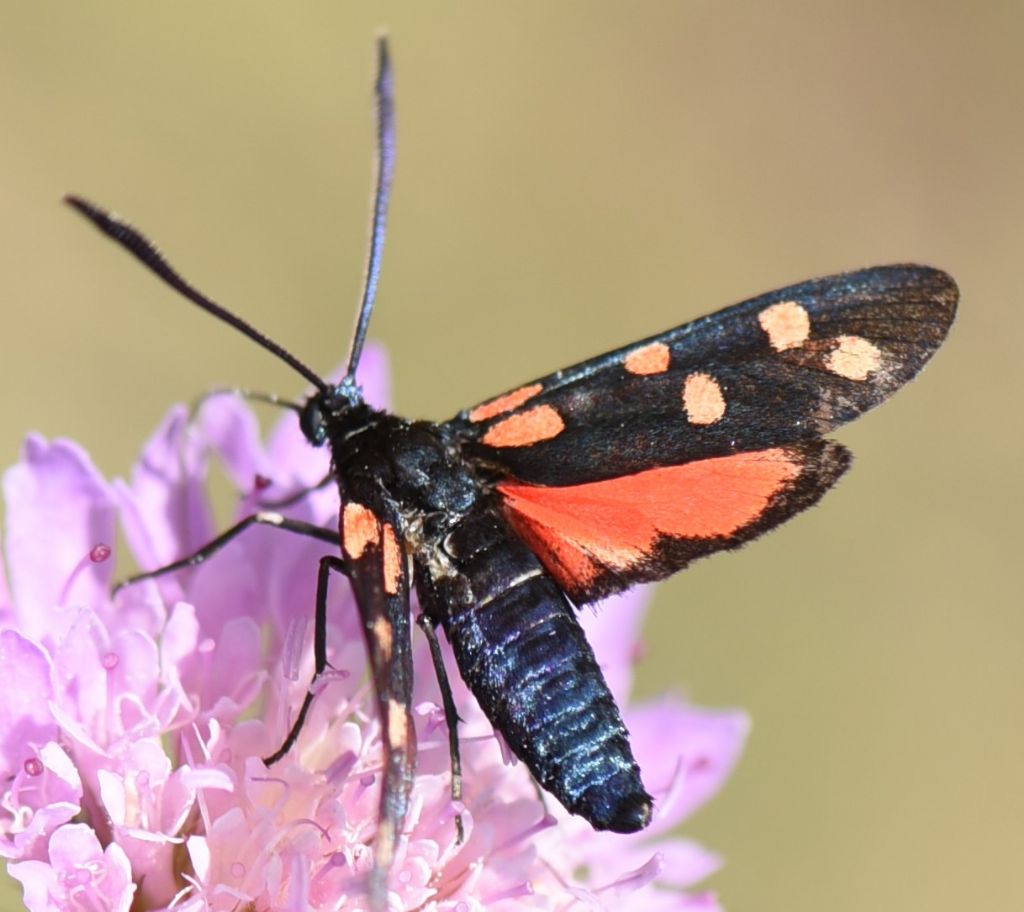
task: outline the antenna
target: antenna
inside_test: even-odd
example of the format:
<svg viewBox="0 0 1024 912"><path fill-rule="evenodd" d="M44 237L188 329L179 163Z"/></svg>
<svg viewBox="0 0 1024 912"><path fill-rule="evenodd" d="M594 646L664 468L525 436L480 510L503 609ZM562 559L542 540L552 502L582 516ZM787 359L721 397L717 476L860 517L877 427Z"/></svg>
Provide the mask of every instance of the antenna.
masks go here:
<svg viewBox="0 0 1024 912"><path fill-rule="evenodd" d="M208 313L228 324L286 363L311 383L322 393L329 392L330 386L314 372L285 349L240 318L208 298L185 281L167 261L154 244L139 231L118 217L75 195L68 195L63 200L95 225L101 232L124 248L167 284Z"/></svg>
<svg viewBox="0 0 1024 912"><path fill-rule="evenodd" d="M375 177L369 245L360 309L349 355L346 382L352 382L361 354L376 295L386 229L387 212L394 169L395 153L395 135L393 77L386 35L378 36L378 64L375 85L376 107L376 140Z"/></svg>

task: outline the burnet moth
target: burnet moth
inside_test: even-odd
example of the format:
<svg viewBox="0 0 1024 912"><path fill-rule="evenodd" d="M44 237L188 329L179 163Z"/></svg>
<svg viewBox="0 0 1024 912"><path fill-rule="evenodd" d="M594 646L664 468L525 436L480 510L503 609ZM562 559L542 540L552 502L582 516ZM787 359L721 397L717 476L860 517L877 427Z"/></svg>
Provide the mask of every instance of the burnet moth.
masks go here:
<svg viewBox="0 0 1024 912"><path fill-rule="evenodd" d="M576 617L578 607L641 582L665 578L701 556L738 547L815 503L849 467L850 452L822 435L873 408L914 377L941 344L954 318L959 292L948 274L920 265L883 266L817 279L774 291L518 387L441 423L410 421L366 405L354 379L377 289L395 151L392 73L386 41L379 40L376 87L377 169L368 260L359 315L343 381L330 385L287 351L186 283L147 239L128 224L76 196L66 201L181 294L286 362L316 389L298 411L302 432L313 446L329 446L342 505L338 529L325 529L267 510L246 519L194 554L128 581L153 577L196 564L253 524L266 524L340 546L340 554L321 558L315 612L315 676L283 744L266 762L273 763L293 746L326 663L326 583L333 572L349 579L360 611L381 720L385 752L379 823L369 890L371 905L383 909L388 871L408 805L417 755L412 714L411 594L414 590L441 684L449 730L454 796L460 792L457 722L434 631L443 629L463 678L495 728L544 789L596 828L629 834L648 825L653 811L619 713Z"/></svg>

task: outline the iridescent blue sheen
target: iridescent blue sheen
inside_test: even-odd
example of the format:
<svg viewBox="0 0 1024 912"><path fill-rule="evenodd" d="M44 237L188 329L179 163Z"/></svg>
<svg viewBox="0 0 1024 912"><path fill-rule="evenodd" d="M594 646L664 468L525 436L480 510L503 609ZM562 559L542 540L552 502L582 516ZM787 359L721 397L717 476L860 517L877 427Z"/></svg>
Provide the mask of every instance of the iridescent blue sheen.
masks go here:
<svg viewBox="0 0 1024 912"><path fill-rule="evenodd" d="M651 799L643 787L621 717L570 603L530 550L509 531L494 508L483 506L467 515L444 543L458 570L458 576L439 581L434 593L445 602L425 608L437 607L463 678L495 727L544 788L556 796L569 811L585 817L595 828L629 833L643 828L650 821Z"/></svg>

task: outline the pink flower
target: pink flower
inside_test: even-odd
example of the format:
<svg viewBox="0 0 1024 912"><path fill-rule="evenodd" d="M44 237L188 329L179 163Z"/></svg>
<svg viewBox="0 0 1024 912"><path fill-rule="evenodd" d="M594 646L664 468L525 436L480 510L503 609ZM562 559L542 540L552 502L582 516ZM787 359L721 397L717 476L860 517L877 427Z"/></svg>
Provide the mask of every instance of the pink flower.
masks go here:
<svg viewBox="0 0 1024 912"><path fill-rule="evenodd" d="M260 759L280 745L312 671L310 639L317 559L328 546L263 527L249 530L197 569L127 588L111 599L117 522L138 565L157 567L208 541L216 531L206 485L209 457L214 455L240 494L239 516L323 478L327 455L305 444L293 415L286 415L264 446L249 408L227 396L208 400L192 422L181 408L172 411L145 447L129 481L106 482L75 443L28 437L22 462L5 473L7 574L0 570L0 765L5 783L0 818L0 849L31 910L363 909L377 816L381 744L356 613L343 581L331 591L329 653L333 671L318 695L295 749L269 770ZM420 753L413 801L389 880L391 909L718 909L712 894L685 892L718 867L719 858L670 831L717 791L737 760L748 724L741 713L697 710L672 697L636 707L627 703L645 593L636 592L584 613L591 640L624 713L656 812L650 829L630 837L596 832L548 799L542 805L524 768L510 760L446 656L460 714L464 772L464 806L452 805L446 730L426 645L418 644L416 699ZM298 517L333 528L337 520L337 492L328 487L307 496L290 511ZM368 348L360 376L372 403L384 399L384 358ZM465 824L465 842L456 840L457 811Z"/></svg>

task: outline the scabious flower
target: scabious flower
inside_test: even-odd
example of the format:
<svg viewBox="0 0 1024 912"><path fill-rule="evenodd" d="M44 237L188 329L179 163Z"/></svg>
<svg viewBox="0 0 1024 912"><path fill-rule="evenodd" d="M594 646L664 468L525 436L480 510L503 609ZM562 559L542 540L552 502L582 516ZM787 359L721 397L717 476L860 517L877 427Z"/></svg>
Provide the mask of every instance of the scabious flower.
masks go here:
<svg viewBox="0 0 1024 912"><path fill-rule="evenodd" d="M209 541L216 531L208 496L208 469L212 455L240 493L239 515L322 479L326 455L307 446L289 414L264 446L249 408L230 396L208 399L193 420L175 408L148 441L129 481L107 482L75 443L28 437L21 462L6 473L6 577L0 563L0 761L3 775L0 851L30 910L363 910L377 817L381 740L356 612L346 583L336 579L330 599L329 673L294 749L270 769L259 759L279 747L311 674L310 633L317 561L328 546L277 530L253 527L199 567L129 587L110 598L118 525L137 565L156 568ZM463 806L451 803L447 736L436 681L423 643L417 647L416 711L420 752L413 798L390 877L390 908L459 911L520 909L715 910L711 893L686 891L718 866L716 856L670 831L718 790L738 758L747 726L742 713L697 710L672 697L631 707L627 701L645 594L636 591L583 615L596 651L620 704L657 811L647 832L630 836L601 834L538 795L524 767L511 761L446 656L460 714L464 777ZM328 527L337 524L337 493L326 486L295 503L292 514ZM368 349L360 376L371 403L385 398L383 356ZM456 839L456 813L461 813L466 839Z"/></svg>

